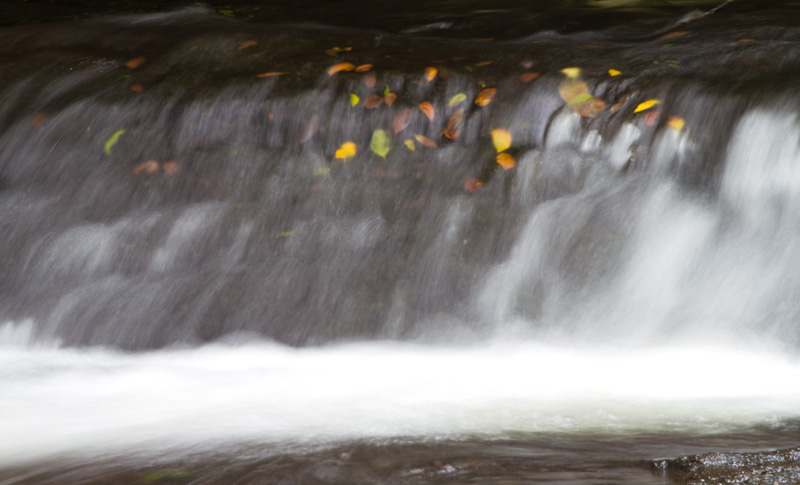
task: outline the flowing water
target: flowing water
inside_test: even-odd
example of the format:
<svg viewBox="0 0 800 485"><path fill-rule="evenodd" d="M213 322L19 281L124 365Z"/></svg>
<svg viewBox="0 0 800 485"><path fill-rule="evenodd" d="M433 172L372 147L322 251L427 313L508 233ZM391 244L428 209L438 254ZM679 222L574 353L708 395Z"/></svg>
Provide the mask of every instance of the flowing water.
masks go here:
<svg viewBox="0 0 800 485"><path fill-rule="evenodd" d="M653 459L716 450L753 450L797 446L800 441L800 108L795 79L800 70L800 29L791 26L797 10L704 17L685 24L683 35L660 40L661 30L685 18L673 13L568 32L536 26L524 35L487 16L516 17L513 8L389 30L275 22L245 23L197 6L169 13L119 15L72 22L2 27L0 36L0 483L509 483L663 483L670 478L647 470ZM596 118L581 116L559 96L566 67L579 67L591 93L607 103ZM509 129L516 166L504 171L496 162L490 129ZM369 150L375 129L389 133L391 150L384 159ZM369 72L325 73L332 64L374 64ZM491 103L481 108L472 102L486 86L498 89ZM459 107L464 110L457 137L442 136ZM334 154L348 140L357 144L356 156L342 161ZM370 95L398 97L373 109L363 107ZM646 112L633 112L647 98L661 102ZM425 100L436 112L432 121L416 106ZM475 30L500 33L494 41L475 36ZM439 71L432 81L423 72L432 65ZM408 127L395 122L409 108ZM467 101L450 106L460 92Z"/></svg>

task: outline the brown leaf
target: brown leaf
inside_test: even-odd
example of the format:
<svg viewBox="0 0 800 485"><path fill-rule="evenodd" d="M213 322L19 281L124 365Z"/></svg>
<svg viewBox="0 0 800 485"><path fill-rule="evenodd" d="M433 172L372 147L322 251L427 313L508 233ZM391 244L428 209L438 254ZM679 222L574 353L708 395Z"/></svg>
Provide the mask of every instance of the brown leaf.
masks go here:
<svg viewBox="0 0 800 485"><path fill-rule="evenodd" d="M158 171L159 167L159 162L152 160L148 160L148 161L141 163L137 165L133 168L133 174L137 175L142 172L149 174L152 174Z"/></svg>
<svg viewBox="0 0 800 485"><path fill-rule="evenodd" d="M690 33L690 31L676 31L674 32L668 33L658 38L658 40L663 40L670 39L683 36Z"/></svg>
<svg viewBox="0 0 800 485"><path fill-rule="evenodd" d="M463 185L464 189L473 194L476 190L484 185L484 183L478 179L474 178L470 178L465 181Z"/></svg>
<svg viewBox="0 0 800 485"><path fill-rule="evenodd" d="M356 72L360 73L367 72L373 68L373 64L362 64L364 65L360 65L355 68L355 72Z"/></svg>
<svg viewBox="0 0 800 485"><path fill-rule="evenodd" d="M162 168L167 175L172 176L176 174L180 169L179 165L177 162L173 161L168 161L168 162L163 163Z"/></svg>
<svg viewBox="0 0 800 485"><path fill-rule="evenodd" d="M580 116L592 118L596 117L605 107L605 103L600 99L596 97L591 97L591 98L572 105L573 108Z"/></svg>
<svg viewBox="0 0 800 485"><path fill-rule="evenodd" d="M413 136L418 142L424 146L431 148L438 148L438 145L432 140L422 135L417 134Z"/></svg>
<svg viewBox="0 0 800 485"><path fill-rule="evenodd" d="M367 109L374 109L380 106L384 101L382 97L376 94L373 94L366 98L364 102L364 107Z"/></svg>
<svg viewBox="0 0 800 485"><path fill-rule="evenodd" d="M536 72L525 72L527 73L523 73L520 77L520 80L525 83L528 83L533 81L539 78L540 77L540 73Z"/></svg>
<svg viewBox="0 0 800 485"><path fill-rule="evenodd" d="M491 103L493 99L497 92L497 88L487 88L478 93L475 100L475 104L482 107L486 106Z"/></svg>
<svg viewBox="0 0 800 485"><path fill-rule="evenodd" d="M395 101L396 101L397 97L398 96L394 93L389 93L384 96L384 101L388 106L392 106Z"/></svg>
<svg viewBox="0 0 800 485"><path fill-rule="evenodd" d="M398 115L396 115L393 121L393 129L395 134L396 134L404 130L411 122L413 114L411 109L407 108L401 111Z"/></svg>
<svg viewBox="0 0 800 485"><path fill-rule="evenodd" d="M345 62L336 64L327 69L327 75L332 76L341 71L351 71L355 69L355 65L349 62Z"/></svg>
<svg viewBox="0 0 800 485"><path fill-rule="evenodd" d="M479 62L474 65L477 67L481 67L490 65L494 63L494 61L482 61L484 62Z"/></svg>
<svg viewBox="0 0 800 485"><path fill-rule="evenodd" d="M309 120L305 127L299 143L301 144L306 142L312 138L319 130L319 115L313 115Z"/></svg>
<svg viewBox="0 0 800 485"><path fill-rule="evenodd" d="M419 108L426 116L431 122L433 121L435 116L435 112L433 107L430 102L424 101L419 104Z"/></svg>
<svg viewBox="0 0 800 485"><path fill-rule="evenodd" d="M255 40L248 40L243 42L237 47L237 50L243 50L256 45L259 43Z"/></svg>
<svg viewBox="0 0 800 485"><path fill-rule="evenodd" d="M447 126L443 132L444 136L451 140L455 140L459 136L460 132L460 126L462 122L464 114L464 108L459 108L451 117L448 122Z"/></svg>
<svg viewBox="0 0 800 485"><path fill-rule="evenodd" d="M377 80L375 76L373 75L368 75L363 78L363 82L366 87L372 89L370 88L374 88L377 84Z"/></svg>
<svg viewBox="0 0 800 485"><path fill-rule="evenodd" d="M146 61L146 57L138 57L131 60L130 60L124 64L127 67L131 69L135 69L139 67Z"/></svg>
<svg viewBox="0 0 800 485"><path fill-rule="evenodd" d="M265 72L267 73L258 74L257 77L261 78L265 78L279 76L287 74L287 72Z"/></svg>
<svg viewBox="0 0 800 485"><path fill-rule="evenodd" d="M135 85L130 86L130 90L135 93L139 93L143 92L144 88L142 85L138 84L133 84Z"/></svg>

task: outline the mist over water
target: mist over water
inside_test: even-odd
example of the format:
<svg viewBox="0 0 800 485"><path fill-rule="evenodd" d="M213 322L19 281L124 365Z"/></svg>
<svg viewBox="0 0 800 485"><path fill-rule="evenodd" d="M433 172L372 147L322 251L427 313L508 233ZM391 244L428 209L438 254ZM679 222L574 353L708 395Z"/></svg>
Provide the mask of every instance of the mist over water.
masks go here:
<svg viewBox="0 0 800 485"><path fill-rule="evenodd" d="M620 41L621 28L570 35L542 32L498 46L509 57L488 73L452 70L432 84L420 83L414 56L399 56L377 84L401 95L398 106L369 111L352 107L350 93L368 96L360 75L325 76L329 30L307 25L305 45L287 43L290 30L278 25L262 30L220 19L201 8L166 15L110 18L83 25L51 80L41 65L54 60L48 49L34 50L1 85L0 184L0 270L0 469L58 459L173 456L253 445L275 455L357 442L493 441L539 435L708 435L789 429L800 420L800 275L800 129L795 98L781 77L762 79L720 57L730 42L721 34L708 43L703 59L721 70L712 74L682 46L680 76L650 61L662 46ZM593 92L625 106L619 114L582 119L557 96L566 54L570 64L584 66ZM434 123L416 111L407 130L439 140L441 147L407 150L399 132L385 161L368 152L373 128L389 129L399 109L429 99L441 115ZM471 108L459 139L451 143L439 136L453 110L446 103L458 92L477 94L477 76L498 88L498 98L488 108ZM451 46L433 38L355 32L346 40L358 50L380 56L406 45ZM516 166L506 173L496 165L488 131L498 126L513 130ZM648 60L641 74L615 84L607 79L598 51L624 61ZM313 59L292 69L315 69L288 86L254 75L304 56ZM230 54L251 37L286 50L252 58ZM632 115L637 99L661 98L659 118ZM146 160L178 163L178 173L140 173L134 168ZM533 84L519 83L519 65L533 58L544 75ZM345 164L331 156L346 139L357 142L360 154ZM150 59L141 71L119 73L121 62L144 51ZM718 83L724 69L742 70L742 83L732 87ZM460 47L480 60L491 51L466 39ZM741 62L762 62L770 46L757 46ZM781 69L791 72L799 54L787 47ZM485 184L472 194L463 183L474 176ZM32 33L20 27L1 34L13 40ZM121 128L120 140L104 154L103 143ZM669 115L686 119L681 131L665 123ZM65 42L56 35L40 41L51 48ZM148 87L135 96L127 88L135 81ZM782 30L785 43L800 38L794 30ZM139 38L135 52L124 44ZM756 80L770 89L752 90Z"/></svg>

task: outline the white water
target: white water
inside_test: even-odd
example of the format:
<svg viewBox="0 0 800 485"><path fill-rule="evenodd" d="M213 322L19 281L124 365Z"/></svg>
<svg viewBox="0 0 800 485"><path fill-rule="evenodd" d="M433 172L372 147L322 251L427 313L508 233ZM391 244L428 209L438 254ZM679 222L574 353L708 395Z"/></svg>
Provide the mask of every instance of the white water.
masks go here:
<svg viewBox="0 0 800 485"><path fill-rule="evenodd" d="M6 465L59 456L89 456L210 450L226 443L301 445L343 440L376 438L501 437L529 432L683 432L716 433L757 425L779 426L800 415L800 361L774 354L700 344L631 350L574 348L528 343L499 342L479 347L434 347L382 343L356 344L298 350L273 344L213 345L195 349L126 354L105 351L7 346L0 351L0 465Z"/></svg>
<svg viewBox="0 0 800 485"><path fill-rule="evenodd" d="M796 301L792 299L800 238L797 197L800 192L799 131L795 117L756 112L744 117L733 140L719 199L715 204L691 200L667 181L648 188L634 214L633 242L622 267L602 290L575 302L567 291L556 307L542 310L546 321L581 324L557 338L543 341L533 332L517 341L500 339L477 345L431 346L378 342L298 349L260 342L127 354L101 349L73 349L34 344L32 322L0 324L0 467L56 457L214 450L225 444L315 445L356 439L468 437L496 438L534 432L581 433L719 433L761 426L780 428L800 417L800 361L791 343L776 350L775 340L796 341ZM518 320L513 304L526 280L544 274L552 288L558 289L558 261L548 261L548 238L565 221L580 221L592 214L580 193L572 200L559 200L538 208L507 260L490 274L476 301L486 308L486 320L500 324ZM638 337L598 347L587 338L616 332ZM682 163L680 152L662 153L660 163ZM626 138L612 147L626 156L631 134L622 133Z"/></svg>

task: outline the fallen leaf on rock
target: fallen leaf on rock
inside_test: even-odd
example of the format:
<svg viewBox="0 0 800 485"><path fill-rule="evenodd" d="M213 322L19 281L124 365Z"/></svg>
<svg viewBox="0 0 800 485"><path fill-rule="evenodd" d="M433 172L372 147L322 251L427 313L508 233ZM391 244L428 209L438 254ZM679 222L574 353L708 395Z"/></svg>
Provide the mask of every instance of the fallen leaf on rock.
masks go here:
<svg viewBox="0 0 800 485"><path fill-rule="evenodd" d="M497 163L502 167L503 171L507 171L515 166L515 161L514 157L509 154L505 153L499 153L496 158Z"/></svg>
<svg viewBox="0 0 800 485"><path fill-rule="evenodd" d="M424 146L431 148L438 148L438 146L434 141L429 138L422 135L417 134L413 136L418 142Z"/></svg>
<svg viewBox="0 0 800 485"><path fill-rule="evenodd" d="M404 141L404 144L410 151L415 152L415 144L413 140L409 139L408 139Z"/></svg>
<svg viewBox="0 0 800 485"><path fill-rule="evenodd" d="M426 67L424 73L425 78L427 82L429 82L433 81L436 77L438 73L438 69L434 67Z"/></svg>
<svg viewBox="0 0 800 485"><path fill-rule="evenodd" d="M139 67L145 62L146 62L146 58L144 57L138 57L128 61L123 65L131 69L135 69Z"/></svg>
<svg viewBox="0 0 800 485"><path fill-rule="evenodd" d="M309 120L306 125L300 139L301 144L306 142L312 138L319 130L319 115L313 115Z"/></svg>
<svg viewBox="0 0 800 485"><path fill-rule="evenodd" d="M645 122L645 124L649 127L653 127L656 123L661 112L659 111L653 111L646 113L646 114L644 118Z"/></svg>
<svg viewBox="0 0 800 485"><path fill-rule="evenodd" d="M130 86L130 90L135 93L139 93L143 92L144 88L142 85L138 84L133 84L135 85Z"/></svg>
<svg viewBox="0 0 800 485"><path fill-rule="evenodd" d="M451 98L448 104L449 107L453 107L461 103L466 100L467 96L463 93L458 93Z"/></svg>
<svg viewBox="0 0 800 485"><path fill-rule="evenodd" d="M336 64L327 69L327 75L332 76L337 73L343 71L350 71L354 70L356 66L349 62L345 62Z"/></svg>
<svg viewBox="0 0 800 485"><path fill-rule="evenodd" d="M355 68L355 72L356 72L360 73L367 72L373 68L373 64L362 64L364 65L360 65Z"/></svg>
<svg viewBox="0 0 800 485"><path fill-rule="evenodd" d="M569 68L565 68L561 70L561 72L571 79L577 79L580 75L581 69L576 67L571 67Z"/></svg>
<svg viewBox="0 0 800 485"><path fill-rule="evenodd" d="M444 136L451 140L455 140L459 136L460 132L460 126L463 119L464 113L464 108L459 108L451 117L448 122L447 126L443 132Z"/></svg>
<svg viewBox="0 0 800 485"><path fill-rule="evenodd" d="M374 130L372 137L370 147L372 151L384 159L391 149L391 141L388 136L384 130Z"/></svg>
<svg viewBox="0 0 800 485"><path fill-rule="evenodd" d="M265 72L267 73L258 74L257 77L261 78L265 78L279 76L287 74L287 72Z"/></svg>
<svg viewBox="0 0 800 485"><path fill-rule="evenodd" d="M742 38L744 39L740 39L736 42L744 42L742 43L751 42L755 42L756 40L757 39L747 38Z"/></svg>
<svg viewBox="0 0 800 485"><path fill-rule="evenodd" d="M663 40L670 39L683 36L686 35L690 33L690 31L677 31L665 34L658 38L658 40Z"/></svg>
<svg viewBox="0 0 800 485"><path fill-rule="evenodd" d="M510 132L505 129L499 128L491 130L492 142L495 148L498 153L503 151L507 149L511 146L512 140L512 136Z"/></svg>
<svg viewBox="0 0 800 485"><path fill-rule="evenodd" d="M159 168L159 162L152 160L148 160L148 161L141 163L137 165L133 168L133 174L137 175L142 172L149 174L152 174L157 172Z"/></svg>
<svg viewBox="0 0 800 485"><path fill-rule="evenodd" d="M466 190L471 193L474 193L476 190L484 185L484 183L478 179L474 178L469 178L464 182L463 187Z"/></svg>
<svg viewBox="0 0 800 485"><path fill-rule="evenodd" d="M243 42L237 47L237 50L243 50L256 45L259 43L255 40L248 40Z"/></svg>
<svg viewBox="0 0 800 485"><path fill-rule="evenodd" d="M419 108L426 116L431 122L433 121L435 116L435 112L433 106L428 102L426 101L419 104Z"/></svg>
<svg viewBox="0 0 800 485"><path fill-rule="evenodd" d="M350 93L350 100L351 106L355 106L359 103L360 99L356 94L352 93Z"/></svg>
<svg viewBox="0 0 800 485"><path fill-rule="evenodd" d="M338 47L334 47L325 51L326 53L327 54L333 57L337 56L339 52L343 52L351 51L353 47L346 47L342 48Z"/></svg>
<svg viewBox="0 0 800 485"><path fill-rule="evenodd" d="M614 77L622 74L621 71L614 69L609 69L608 72L609 76Z"/></svg>
<svg viewBox="0 0 800 485"><path fill-rule="evenodd" d="M34 115L31 124L32 127L36 127L40 125L46 118L47 116L45 113L39 112Z"/></svg>
<svg viewBox="0 0 800 485"><path fill-rule="evenodd" d="M635 108L634 113L636 113L647 110L656 105L660 103L660 101L656 99L651 99L645 101L641 103Z"/></svg>
<svg viewBox="0 0 800 485"><path fill-rule="evenodd" d="M530 60L524 60L519 63L519 65L524 69L530 69L534 66L534 62Z"/></svg>
<svg viewBox="0 0 800 485"><path fill-rule="evenodd" d="M685 120L681 117L675 116L670 116L667 122L668 126L672 128L677 131L681 131L685 124Z"/></svg>
<svg viewBox="0 0 800 485"><path fill-rule="evenodd" d="M109 139L105 142L104 146L104 150L105 154L110 155L112 147L116 144L120 137L125 131L124 128L113 133Z"/></svg>
<svg viewBox="0 0 800 485"><path fill-rule="evenodd" d="M396 101L397 97L398 96L394 93L386 93L384 97L384 101L388 106L392 106L395 101Z"/></svg>
<svg viewBox="0 0 800 485"><path fill-rule="evenodd" d="M376 94L371 94L373 95L368 96L364 102L364 107L367 109L374 109L380 106L384 101L382 97Z"/></svg>
<svg viewBox="0 0 800 485"><path fill-rule="evenodd" d="M491 103L493 99L497 92L497 88L487 88L478 93L475 100L475 104L482 107L486 106Z"/></svg>
<svg viewBox="0 0 800 485"><path fill-rule="evenodd" d="M351 142L344 142L341 146L335 153L335 158L345 160L350 158L356 155L357 149L355 143Z"/></svg>
<svg viewBox="0 0 800 485"><path fill-rule="evenodd" d="M525 72L527 73L523 73L520 77L520 80L525 83L528 83L533 81L539 78L540 77L540 73L534 72Z"/></svg>
<svg viewBox="0 0 800 485"><path fill-rule="evenodd" d="M377 78L373 75L369 75L364 77L362 81L367 88L374 88L377 84Z"/></svg>
<svg viewBox="0 0 800 485"><path fill-rule="evenodd" d="M172 176L179 172L180 168L178 163L174 161L168 161L168 162L163 163L162 168L164 171L168 176Z"/></svg>
<svg viewBox="0 0 800 485"><path fill-rule="evenodd" d="M393 121L393 130L395 134L396 134L404 130L411 123L412 117L412 112L410 108L406 108L396 115Z"/></svg>
<svg viewBox="0 0 800 485"><path fill-rule="evenodd" d="M494 61L483 61L475 64L476 67L482 67L490 65L494 63Z"/></svg>

